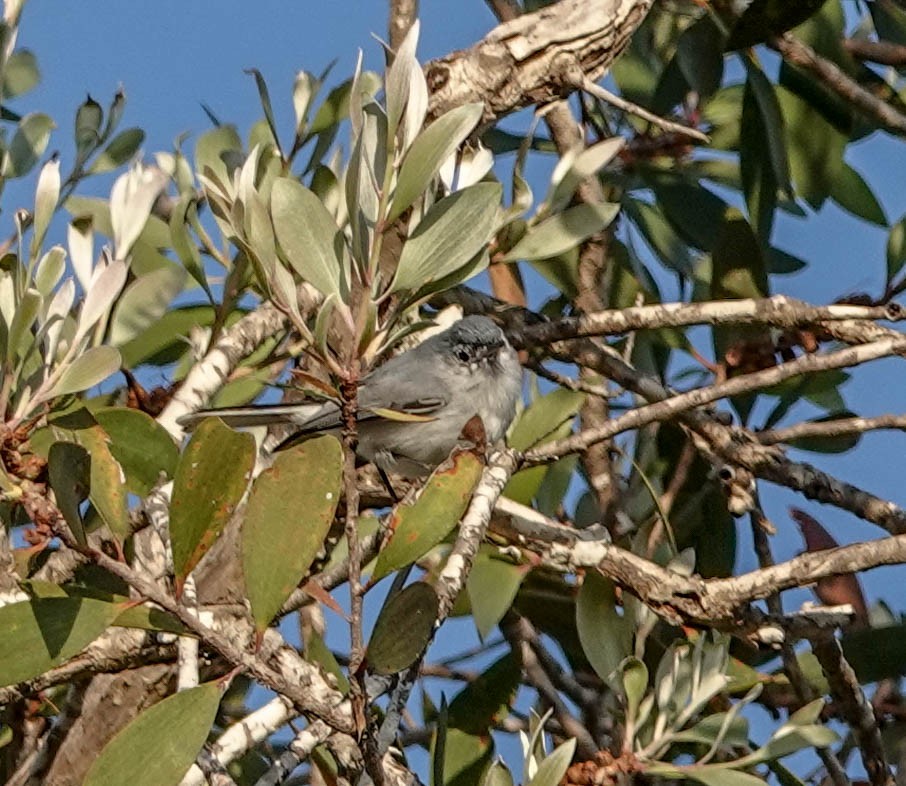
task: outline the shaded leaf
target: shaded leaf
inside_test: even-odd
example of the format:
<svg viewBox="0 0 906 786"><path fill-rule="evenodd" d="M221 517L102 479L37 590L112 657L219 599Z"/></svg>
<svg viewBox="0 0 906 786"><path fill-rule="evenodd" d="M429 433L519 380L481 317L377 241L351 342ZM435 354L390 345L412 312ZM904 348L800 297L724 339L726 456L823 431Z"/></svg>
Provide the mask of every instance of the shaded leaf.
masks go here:
<svg viewBox="0 0 906 786"><path fill-rule="evenodd" d="M236 432L228 428L217 418L206 418L197 428L185 449L176 471L170 509L170 531L175 573L179 590L190 572L218 537L245 492L255 459L255 440L250 434Z"/></svg>
<svg viewBox="0 0 906 786"><path fill-rule="evenodd" d="M426 582L416 582L390 597L381 610L369 641L366 655L368 664L375 673L387 675L402 671L416 661L431 639L439 607L439 599L434 589Z"/></svg>
<svg viewBox="0 0 906 786"><path fill-rule="evenodd" d="M600 678L609 684L619 681L619 665L631 653L632 630L628 620L617 612L613 582L590 570L586 574L576 600L576 622L583 651Z"/></svg>
<svg viewBox="0 0 906 786"><path fill-rule="evenodd" d="M885 228L888 223L887 218L881 205L864 179L856 170L844 162L841 166L839 173L831 185L830 196L844 209L856 216L868 222Z"/></svg>
<svg viewBox="0 0 906 786"><path fill-rule="evenodd" d="M342 446L333 436L323 436L302 443L279 453L274 463L255 480L248 502L242 527L242 562L247 594L257 629L264 630L276 615L285 600L298 585L323 546L340 499L343 458Z"/></svg>
<svg viewBox="0 0 906 786"><path fill-rule="evenodd" d="M467 588L474 621L480 637L485 640L510 607L529 568L528 566L517 565L481 552L475 559L467 580Z"/></svg>
<svg viewBox="0 0 906 786"><path fill-rule="evenodd" d="M2 76L2 95L7 99L21 95L33 89L40 81L40 75L37 58L29 49L18 49L9 56L4 65Z"/></svg>
<svg viewBox="0 0 906 786"><path fill-rule="evenodd" d="M0 606L0 628L4 635L0 637L0 685L13 685L45 672L76 654L100 635L106 629L121 610L119 606L93 599L77 597L48 597Z"/></svg>
<svg viewBox="0 0 906 786"><path fill-rule="evenodd" d="M87 544L80 508L81 504L87 499L90 486L90 457L83 446L69 442L57 442L51 446L48 458L48 479L55 496L57 505L77 541L83 545Z"/></svg>
<svg viewBox="0 0 906 786"><path fill-rule="evenodd" d="M88 170L94 175L111 171L131 161L138 151L145 139L145 131L137 127L124 130L112 139L92 163Z"/></svg>
<svg viewBox="0 0 906 786"><path fill-rule="evenodd" d="M144 711L114 736L101 751L90 768L83 786L159 786L179 783L194 761L210 732L223 691L219 683L208 683L173 695Z"/></svg>

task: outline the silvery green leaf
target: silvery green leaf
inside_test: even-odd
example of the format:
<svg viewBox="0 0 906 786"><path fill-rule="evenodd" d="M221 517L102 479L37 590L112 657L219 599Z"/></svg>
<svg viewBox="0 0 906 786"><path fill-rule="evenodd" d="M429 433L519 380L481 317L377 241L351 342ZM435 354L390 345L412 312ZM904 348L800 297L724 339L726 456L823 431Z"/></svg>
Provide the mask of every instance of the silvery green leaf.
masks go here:
<svg viewBox="0 0 906 786"><path fill-rule="evenodd" d="M227 184L231 182L232 176L232 170L225 158L233 159L226 154L233 153L242 153L242 141L233 125L221 125L200 136L195 147L195 169L200 174L210 174L218 183Z"/></svg>
<svg viewBox="0 0 906 786"><path fill-rule="evenodd" d="M167 176L160 170L155 167L147 167L137 164L116 180L111 191L110 204L110 211L114 242L115 256L119 259L125 258L140 235L147 221L154 203L167 183Z"/></svg>
<svg viewBox="0 0 906 786"><path fill-rule="evenodd" d="M461 268L480 252L491 239L495 226L502 190L498 183L482 182L444 198L433 206L412 233L403 247L395 277L390 291L416 290Z"/></svg>
<svg viewBox="0 0 906 786"><path fill-rule="evenodd" d="M576 746L576 738L571 738L561 744L539 764L537 771L530 781L529 786L557 786L565 774L573 756Z"/></svg>
<svg viewBox="0 0 906 786"><path fill-rule="evenodd" d="M385 90L387 112L388 134L391 138L396 135L398 125L403 116L407 107L412 71L422 71L416 59L416 52L420 28L420 22L416 19L409 29L403 41L397 49L392 63L387 71Z"/></svg>
<svg viewBox="0 0 906 786"><path fill-rule="evenodd" d="M626 700L626 716L634 721L637 717L638 710L648 688L648 670L644 663L636 657L625 658L620 666L622 677L623 694Z"/></svg>
<svg viewBox="0 0 906 786"><path fill-rule="evenodd" d="M94 254L93 245L93 221L89 218L82 217L74 219L69 225L67 232L67 242L70 258L76 278L83 289L87 291L92 277L93 259Z"/></svg>
<svg viewBox="0 0 906 786"><path fill-rule="evenodd" d="M586 575L576 600L576 621L579 638L582 648L591 665L601 679L618 689L619 675L615 674L626 657L631 653L632 633L629 620L618 613L613 582L590 570Z"/></svg>
<svg viewBox="0 0 906 786"><path fill-rule="evenodd" d="M20 177L28 173L35 165L47 148L51 132L55 127L54 121L47 115L39 113L32 113L23 117L16 129L14 136L4 153L2 166L0 173L4 178L13 178Z"/></svg>
<svg viewBox="0 0 906 786"><path fill-rule="evenodd" d="M320 82L310 73L303 70L297 73L294 83L293 92L293 104L295 116L295 132L297 137L301 139L307 120L307 116L310 109L312 100L318 89Z"/></svg>
<svg viewBox="0 0 906 786"><path fill-rule="evenodd" d="M23 294L17 306L10 325L7 340L7 359L12 366L16 357L23 356L31 345L34 338L31 331L43 302L41 294L35 289L29 288Z"/></svg>
<svg viewBox="0 0 906 786"><path fill-rule="evenodd" d="M69 315L74 301L75 293L75 284L72 278L67 278L54 295L47 309L45 317L45 324L49 324L45 334L46 358L48 362L52 362L56 357L59 341L65 318Z"/></svg>
<svg viewBox="0 0 906 786"><path fill-rule="evenodd" d="M460 156L455 152L442 164L438 173L448 191L458 190L469 186L482 180L492 168L494 161L493 154L479 142L477 144L462 150Z"/></svg>
<svg viewBox="0 0 906 786"><path fill-rule="evenodd" d="M100 105L89 95L77 110L75 122L75 139L77 151L77 157L79 164L84 163L100 142L100 129L103 118L103 111Z"/></svg>
<svg viewBox="0 0 906 786"><path fill-rule="evenodd" d="M409 93L403 120L402 135L402 150L408 150L414 140L421 131L424 124L429 102L428 88L423 69L416 63L417 67L410 71Z"/></svg>
<svg viewBox="0 0 906 786"><path fill-rule="evenodd" d="M609 226L620 210L620 204L602 203L576 205L546 219L528 230L524 237L504 256L503 261L516 261L522 259L534 260L552 257L570 250L588 238Z"/></svg>
<svg viewBox="0 0 906 786"><path fill-rule="evenodd" d="M577 154L557 182L552 176L552 191L547 201L549 213L556 214L563 210L569 203L576 190L581 183L594 175L616 157L625 145L625 140L621 137L613 137L586 148Z"/></svg>
<svg viewBox="0 0 906 786"><path fill-rule="evenodd" d="M120 353L116 348L105 345L90 348L80 355L68 366L51 392L46 395L47 399L84 391L98 384L112 374L119 370L121 364Z"/></svg>
<svg viewBox="0 0 906 786"><path fill-rule="evenodd" d="M62 246L56 245L43 255L36 268L34 279L37 290L45 297L49 296L60 280L65 269L65 251Z"/></svg>
<svg viewBox="0 0 906 786"><path fill-rule="evenodd" d="M351 138L353 141L357 140L361 132L362 122L362 110L364 97L362 87L362 70L363 54L361 48L358 53L349 96L349 118L351 130Z"/></svg>
<svg viewBox="0 0 906 786"><path fill-rule="evenodd" d="M302 278L326 295L334 293L342 297L344 278L339 255L343 240L333 219L316 195L293 178L280 178L274 184L271 195L271 212L277 239L288 261Z"/></svg>
<svg viewBox="0 0 906 786"><path fill-rule="evenodd" d="M111 171L130 161L141 146L145 138L145 132L139 128L128 128L116 135L93 161L88 170L94 175Z"/></svg>
<svg viewBox="0 0 906 786"><path fill-rule="evenodd" d="M106 266L94 271L93 279L89 285L81 310L78 322L77 336L82 337L109 311L124 285L127 277L127 266L123 260L117 259L109 262Z"/></svg>
<svg viewBox="0 0 906 786"><path fill-rule="evenodd" d="M18 49L10 55L5 64L2 77L2 95L7 99L22 95L33 89L40 81L40 75L37 59L33 52L26 49Z"/></svg>
<svg viewBox="0 0 906 786"><path fill-rule="evenodd" d="M186 278L186 272L174 263L148 273L137 278L128 285L117 302L112 315L109 332L109 342L115 346L120 346L139 335L154 324L166 311L173 298L182 291Z"/></svg>
<svg viewBox="0 0 906 786"><path fill-rule="evenodd" d="M32 257L36 256L40 249L50 222L58 203L61 185L60 170L60 163L58 159L53 158L43 166L39 175L36 190L33 230L33 237L31 247L31 253Z"/></svg>
<svg viewBox="0 0 906 786"><path fill-rule="evenodd" d="M402 164L387 221L392 221L400 215L425 191L445 160L450 157L473 130L482 116L483 104L475 102L456 107L443 115L418 134L406 154Z"/></svg>
<svg viewBox="0 0 906 786"><path fill-rule="evenodd" d="M272 139L273 144L282 157L282 153L271 101L266 83L262 75L258 69L246 69L246 73L252 75L255 80L263 110Z"/></svg>

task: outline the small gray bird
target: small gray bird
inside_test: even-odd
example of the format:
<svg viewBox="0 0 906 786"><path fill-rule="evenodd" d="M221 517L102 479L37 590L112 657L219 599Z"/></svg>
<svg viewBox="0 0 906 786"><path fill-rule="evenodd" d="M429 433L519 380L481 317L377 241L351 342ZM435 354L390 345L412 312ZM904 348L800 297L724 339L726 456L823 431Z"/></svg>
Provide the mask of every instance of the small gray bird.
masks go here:
<svg viewBox="0 0 906 786"><path fill-rule="evenodd" d="M502 438L514 417L522 386L522 370L516 353L499 327L485 316L468 316L410 350L391 359L363 378L358 389L358 454L384 471L411 477L423 476L445 459L456 444L465 424L476 414L481 417L489 444ZM184 426L207 416L217 416L230 426L245 427L280 424L298 428L283 444L297 441L301 436L321 432L340 432L340 409L335 402L319 404L300 403L203 410L179 419ZM379 414L381 409L427 418L423 420L396 420Z"/></svg>

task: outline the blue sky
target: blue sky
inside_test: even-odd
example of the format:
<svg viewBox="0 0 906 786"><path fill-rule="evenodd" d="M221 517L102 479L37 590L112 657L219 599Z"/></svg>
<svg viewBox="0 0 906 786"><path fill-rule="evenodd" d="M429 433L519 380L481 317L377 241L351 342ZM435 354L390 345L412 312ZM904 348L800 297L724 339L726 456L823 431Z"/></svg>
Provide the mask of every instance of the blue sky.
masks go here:
<svg viewBox="0 0 906 786"><path fill-rule="evenodd" d="M381 69L381 48L371 35L386 36L386 4L381 2L257 2L111 2L92 0L70 3L33 0L26 6L18 44L36 52L43 76L40 87L11 106L19 112L38 110L50 113L59 125L50 147L61 151L65 169L72 150L72 126L75 109L88 93L105 106L120 85L129 99L122 127L136 124L147 130L145 153L170 149L175 138L187 132L196 136L210 127L200 104L207 104L223 121L236 123L243 135L261 114L254 82L243 70L258 67L268 81L277 118L288 137L292 122L290 95L294 74L302 68L317 73L335 58L334 78L346 78L352 71L358 49L364 50L366 68ZM854 291L879 291L884 277L886 233L828 204L820 214L801 220L781 214L775 230L775 244L808 260L810 268L795 276L773 279L775 291L821 303ZM796 455L900 504L906 503L903 486L904 435L886 433L867 436L858 450L840 456ZM431 0L422 4L422 37L418 55L424 60L471 44L495 24L484 2L453 3ZM874 188L892 223L906 214L906 146L877 133L850 149L848 160ZM817 506L783 490L765 486L762 493L767 513L781 529L774 542L777 558L788 558L802 549L798 533L786 516L786 506L797 503L817 517L843 542L879 536L881 531L833 508ZM902 410L902 370L896 361L885 361L857 371L844 392L851 406L866 415ZM870 598L886 598L899 611L902 595L894 582L903 580L903 568L883 568L862 578ZM33 180L9 185L4 200L2 235L8 235L15 207L31 204ZM739 571L754 567L747 524L741 523ZM543 165L535 169L534 193L544 194ZM804 591L787 595L791 601L809 597ZM507 126L519 128L519 119L510 119Z"/></svg>

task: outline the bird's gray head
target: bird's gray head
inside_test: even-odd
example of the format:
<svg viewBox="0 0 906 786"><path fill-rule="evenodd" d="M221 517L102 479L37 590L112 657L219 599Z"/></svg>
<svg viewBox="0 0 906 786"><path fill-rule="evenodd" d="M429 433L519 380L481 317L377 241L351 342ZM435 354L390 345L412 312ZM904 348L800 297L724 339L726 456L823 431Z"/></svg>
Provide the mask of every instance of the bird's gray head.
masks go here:
<svg viewBox="0 0 906 786"><path fill-rule="evenodd" d="M512 351L502 330L489 318L482 316L469 316L458 321L436 338L445 345L447 357L456 365L473 370L480 367L494 367L498 365L501 350Z"/></svg>

